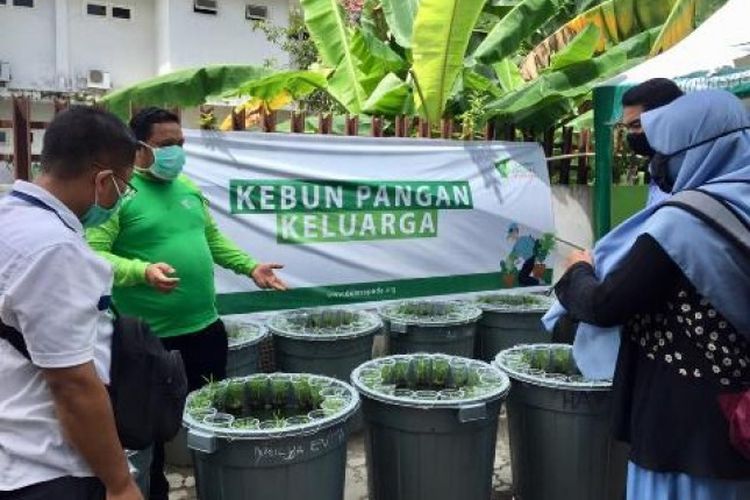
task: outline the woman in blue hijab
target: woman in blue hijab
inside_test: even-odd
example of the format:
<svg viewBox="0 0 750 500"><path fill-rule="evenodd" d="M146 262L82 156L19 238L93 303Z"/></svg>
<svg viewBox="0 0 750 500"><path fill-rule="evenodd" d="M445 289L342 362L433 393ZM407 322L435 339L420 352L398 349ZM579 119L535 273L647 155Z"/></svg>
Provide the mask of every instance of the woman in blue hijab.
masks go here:
<svg viewBox="0 0 750 500"><path fill-rule="evenodd" d="M633 500L750 500L750 453L731 440L729 420L719 401L745 394L750 388L750 255L702 221L680 208L659 205L643 210L598 243L593 258L584 252L571 255L569 268L555 288L560 304L545 318L548 327L565 312L580 323L574 354L585 375L606 375L614 369L613 429L615 437L631 445L627 497ZM703 91L686 95L669 105L641 115L643 128L651 147L657 152L659 187L669 193L698 189L717 197L750 228L750 120L740 100L725 91Z"/></svg>

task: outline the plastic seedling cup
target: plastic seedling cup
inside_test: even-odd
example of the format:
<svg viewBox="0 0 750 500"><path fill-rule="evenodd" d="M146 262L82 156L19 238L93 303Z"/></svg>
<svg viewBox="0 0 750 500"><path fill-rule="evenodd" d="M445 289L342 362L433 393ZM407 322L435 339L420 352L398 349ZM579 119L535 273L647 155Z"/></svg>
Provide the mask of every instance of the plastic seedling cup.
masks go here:
<svg viewBox="0 0 750 500"><path fill-rule="evenodd" d="M435 357L432 361L432 386L439 388L443 388L447 386L450 373L450 362L448 358L440 357Z"/></svg>
<svg viewBox="0 0 750 500"><path fill-rule="evenodd" d="M326 417L327 416L327 412L326 411L321 409L317 409L312 411L308 413L308 417L311 421L320 420Z"/></svg>
<svg viewBox="0 0 750 500"><path fill-rule="evenodd" d="M188 414L197 421L201 422L207 417L215 415L217 412L216 408L211 407L209 408L201 407L203 408L192 408L188 410Z"/></svg>
<svg viewBox="0 0 750 500"><path fill-rule="evenodd" d="M311 418L305 415L300 415L287 418L286 421L287 426L291 427L295 426L304 425L310 422Z"/></svg>
<svg viewBox="0 0 750 500"><path fill-rule="evenodd" d="M321 405L321 409L328 411L338 411L346 405L346 401L343 397L337 396L332 396L324 399Z"/></svg>
<svg viewBox="0 0 750 500"><path fill-rule="evenodd" d="M464 399L465 395L465 391L461 389L444 389L438 392L438 399L443 400L459 400Z"/></svg>
<svg viewBox="0 0 750 500"><path fill-rule="evenodd" d="M421 356L417 355L414 358L416 373L416 383L418 387L430 387L432 380L432 360L430 356Z"/></svg>
<svg viewBox="0 0 750 500"><path fill-rule="evenodd" d="M256 418L250 417L245 417L241 418L235 419L231 426L231 427L235 429L252 430L259 428L260 421Z"/></svg>
<svg viewBox="0 0 750 500"><path fill-rule="evenodd" d="M216 428L229 428L233 423L235 419L233 415L224 413L216 413L216 414L207 416L204 418L203 423Z"/></svg>
<svg viewBox="0 0 750 500"><path fill-rule="evenodd" d="M410 365L409 361L405 359L396 359L394 366L394 383L399 386L404 386L408 385Z"/></svg>
<svg viewBox="0 0 750 500"><path fill-rule="evenodd" d="M550 361L551 353L550 349L546 348L536 348L531 355L531 366L535 369L545 372L549 371L550 367Z"/></svg>
<svg viewBox="0 0 750 500"><path fill-rule="evenodd" d="M382 382L386 384L392 384L396 383L395 378L395 368L396 364L395 360L389 359L387 360L382 360L378 365Z"/></svg>
<svg viewBox="0 0 750 500"><path fill-rule="evenodd" d="M371 387L379 383L383 380L380 370L373 368L362 370L361 375L361 379L366 386Z"/></svg>
<svg viewBox="0 0 750 500"><path fill-rule="evenodd" d="M310 410L313 406L313 402L312 391L308 377L303 377L293 382L295 397L300 408Z"/></svg>
<svg viewBox="0 0 750 500"><path fill-rule="evenodd" d="M242 416L243 411L245 396L244 382L240 380L231 380L226 389L224 410L226 413L230 413L236 416Z"/></svg>
<svg viewBox="0 0 750 500"><path fill-rule="evenodd" d="M450 365L450 378L449 385L453 388L460 388L467 385L469 377L469 364L465 361L455 359L457 360L451 360Z"/></svg>
<svg viewBox="0 0 750 500"><path fill-rule="evenodd" d="M394 392L394 396L398 398L404 398L408 399L413 397L414 393L414 391L410 389L406 388L397 388Z"/></svg>
<svg viewBox="0 0 750 500"><path fill-rule="evenodd" d="M276 375L271 377L271 387L273 407L277 409L285 408L289 401L291 384L291 380L289 376L281 375Z"/></svg>
<svg viewBox="0 0 750 500"><path fill-rule="evenodd" d="M323 400L333 397L341 397L347 393L342 389L337 387L326 387L321 389L319 393L325 399Z"/></svg>
<svg viewBox="0 0 750 500"><path fill-rule="evenodd" d="M434 401L438 400L438 395L439 395L438 391L430 390L419 390L414 393L414 397L419 400L426 401Z"/></svg>

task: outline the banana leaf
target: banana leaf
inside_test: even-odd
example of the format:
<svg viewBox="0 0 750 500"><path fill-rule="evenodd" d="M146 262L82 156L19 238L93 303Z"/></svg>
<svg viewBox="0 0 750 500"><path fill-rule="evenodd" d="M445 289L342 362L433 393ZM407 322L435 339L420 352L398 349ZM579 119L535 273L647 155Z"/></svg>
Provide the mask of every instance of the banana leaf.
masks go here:
<svg viewBox="0 0 750 500"><path fill-rule="evenodd" d="M329 83L330 92L349 112L358 113L366 97L364 91L359 83L361 75L358 69L358 63L351 50L350 31L347 27L342 8L338 0L301 0L305 23L312 39L316 46L324 64L335 69Z"/></svg>
<svg viewBox="0 0 750 500"><path fill-rule="evenodd" d="M346 60L342 60L338 67L334 70L328 80L327 91L330 95L350 113L355 114L361 112L362 105L366 99L366 94L361 84L362 76L355 65L353 76L350 66ZM355 61L352 55L352 60Z"/></svg>
<svg viewBox="0 0 750 500"><path fill-rule="evenodd" d="M553 16L558 8L555 0L525 0L517 5L496 25L470 57L470 61L475 61L490 64L501 61L515 52L524 40Z"/></svg>
<svg viewBox="0 0 750 500"><path fill-rule="evenodd" d="M672 11L664 24L660 33L650 52L650 56L656 55L666 50L677 43L694 30L697 25L696 23L697 5L700 0L677 0L672 7Z"/></svg>
<svg viewBox="0 0 750 500"><path fill-rule="evenodd" d="M572 64L590 59L594 55L600 35L600 30L596 25L592 24L587 26L562 50L552 55L550 65L546 70L553 71L561 69Z"/></svg>
<svg viewBox="0 0 750 500"><path fill-rule="evenodd" d="M504 92L511 92L523 86L525 82L517 66L507 57L500 62L492 65L497 77L500 86Z"/></svg>
<svg viewBox="0 0 750 500"><path fill-rule="evenodd" d="M607 0L573 18L529 52L520 67L525 79L530 80L534 78L549 64L550 56L564 47L591 23L595 25L601 30L596 52L601 53L609 46L615 45L631 37L665 23L674 5L678 0Z"/></svg>
<svg viewBox="0 0 750 500"><path fill-rule="evenodd" d="M123 119L129 118L131 104L137 106L196 106L205 103L208 98L221 95L245 83L269 75L272 71L260 67L241 65L221 65L181 70L143 81L128 87L109 93L100 100L111 112Z"/></svg>
<svg viewBox="0 0 750 500"><path fill-rule="evenodd" d="M415 19L420 6L420 0L381 0L381 4L385 15L386 20L395 40L401 47L410 48L412 44L413 28Z"/></svg>
<svg viewBox="0 0 750 500"><path fill-rule="evenodd" d="M248 130L260 125L264 111L276 111L282 109L293 101L292 95L285 91L283 91L268 101L257 98L253 98L246 102L234 108L234 112L238 113L244 110L245 114L245 129ZM229 131L233 130L233 117L230 113L221 124L218 130L225 131Z"/></svg>
<svg viewBox="0 0 750 500"><path fill-rule="evenodd" d="M378 0L365 0L360 17L360 23L362 30L372 34L382 40L386 40L388 36L388 25L384 15L383 8Z"/></svg>
<svg viewBox="0 0 750 500"><path fill-rule="evenodd" d="M414 34L412 42L413 70L420 110L430 122L437 123L442 116L446 102L449 96L456 78L462 70L464 56L472 31L486 0L422 0L414 24Z"/></svg>
<svg viewBox="0 0 750 500"><path fill-rule="evenodd" d="M307 95L317 89L324 89L327 85L326 76L318 72L301 70L279 72L274 74L242 85L228 93L229 96L247 96L257 98L263 101L270 101L274 99L279 95L285 93L289 94L294 99L298 99Z"/></svg>
<svg viewBox="0 0 750 500"><path fill-rule="evenodd" d="M411 98L411 87L396 75L392 73L388 73L378 85L365 103L363 111L369 114L376 115L395 116L403 113L408 102Z"/></svg>
<svg viewBox="0 0 750 500"><path fill-rule="evenodd" d="M499 98L504 93L502 88L490 79L483 75L469 68L465 68L462 76L464 89L467 90L482 94L487 94L495 98Z"/></svg>
<svg viewBox="0 0 750 500"><path fill-rule="evenodd" d="M640 34L612 48L599 57L573 64L557 71L543 74L535 80L522 88L488 104L486 116L521 125L535 124L541 127L552 126L551 120L560 118L560 112L572 107L576 100L589 93L594 85L641 61L648 53L652 44L658 35L659 29L655 28Z"/></svg>
<svg viewBox="0 0 750 500"><path fill-rule="evenodd" d="M383 41L367 31L358 30L352 35L351 50L358 62L358 68L361 76L360 82L366 94L370 95L388 73L405 73L407 69L407 63Z"/></svg>

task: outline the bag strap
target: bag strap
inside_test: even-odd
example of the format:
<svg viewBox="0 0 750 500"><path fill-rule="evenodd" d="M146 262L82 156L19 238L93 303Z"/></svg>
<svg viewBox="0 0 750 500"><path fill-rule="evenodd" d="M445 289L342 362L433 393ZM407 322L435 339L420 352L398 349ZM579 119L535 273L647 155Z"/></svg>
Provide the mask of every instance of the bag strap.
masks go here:
<svg viewBox="0 0 750 500"><path fill-rule="evenodd" d="M31 358L22 335L18 330L5 324L0 321L0 338L7 341L21 354L31 362Z"/></svg>
<svg viewBox="0 0 750 500"><path fill-rule="evenodd" d="M750 223L741 218L727 202L712 194L702 190L686 190L678 193L662 203L662 206L673 206L683 209L696 217L724 236L739 248L750 254Z"/></svg>

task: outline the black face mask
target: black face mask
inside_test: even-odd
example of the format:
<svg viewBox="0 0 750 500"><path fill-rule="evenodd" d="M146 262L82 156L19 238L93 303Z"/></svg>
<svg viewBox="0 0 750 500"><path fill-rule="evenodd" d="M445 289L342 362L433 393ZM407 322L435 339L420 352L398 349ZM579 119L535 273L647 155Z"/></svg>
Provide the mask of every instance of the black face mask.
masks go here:
<svg viewBox="0 0 750 500"><path fill-rule="evenodd" d="M639 133L628 133L626 136L626 140L631 150L635 153L642 156L649 157L654 156L656 152L651 146L644 132Z"/></svg>
<svg viewBox="0 0 750 500"><path fill-rule="evenodd" d="M709 143L731 134L745 130L750 129L750 127L741 127L723 133L708 139L699 142L681 149L671 154L663 154L655 151L649 166L649 172L654 183L663 191L667 193L671 193L673 189L676 178L672 178L669 172L669 160L674 157L690 150Z"/></svg>

